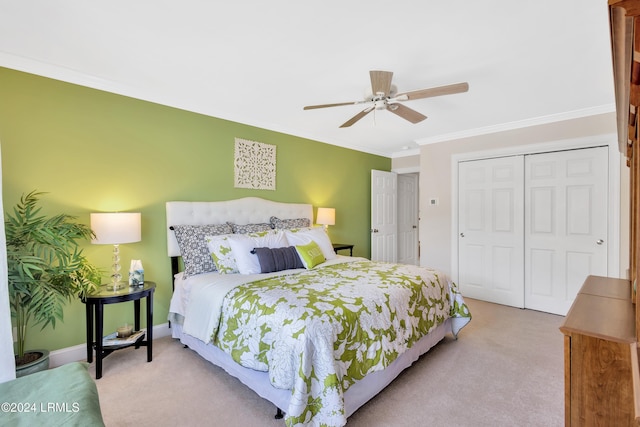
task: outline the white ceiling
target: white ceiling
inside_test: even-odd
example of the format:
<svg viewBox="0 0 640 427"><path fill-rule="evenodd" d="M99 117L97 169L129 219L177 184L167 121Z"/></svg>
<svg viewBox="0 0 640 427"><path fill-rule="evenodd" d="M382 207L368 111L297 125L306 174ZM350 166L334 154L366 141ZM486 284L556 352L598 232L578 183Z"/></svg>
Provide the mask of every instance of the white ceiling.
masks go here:
<svg viewBox="0 0 640 427"><path fill-rule="evenodd" d="M11 68L323 142L390 157L414 154L419 145L487 132L614 111L607 0L465 0L461 1L401 0L326 0L322 1L278 0L217 1L213 0L121 0L99 1L73 0L0 0L0 66ZM401 92L466 81L471 85L468 93L405 102L429 118L414 125L386 111L373 112L348 129L338 127L365 107L358 105L303 111L305 105L362 100L369 85L369 69L394 71L393 82Z"/></svg>

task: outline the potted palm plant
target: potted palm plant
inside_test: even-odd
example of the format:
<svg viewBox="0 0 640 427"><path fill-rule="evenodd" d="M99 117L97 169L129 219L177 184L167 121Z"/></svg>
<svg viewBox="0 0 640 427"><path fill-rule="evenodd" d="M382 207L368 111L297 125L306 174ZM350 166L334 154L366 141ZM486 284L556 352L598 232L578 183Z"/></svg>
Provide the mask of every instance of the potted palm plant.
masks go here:
<svg viewBox="0 0 640 427"><path fill-rule="evenodd" d="M23 195L11 212L5 213L5 226L8 272L8 285L11 314L17 331L16 354L16 376L21 376L48 368L48 350L25 350L26 336L30 326L40 325L43 329L50 325L54 329L57 320L63 321L63 307L73 297L82 296L96 289L101 280L101 272L86 259L78 243L94 236L89 226L75 222L75 217L65 214L46 216L40 214L39 198L44 193L33 191Z"/></svg>

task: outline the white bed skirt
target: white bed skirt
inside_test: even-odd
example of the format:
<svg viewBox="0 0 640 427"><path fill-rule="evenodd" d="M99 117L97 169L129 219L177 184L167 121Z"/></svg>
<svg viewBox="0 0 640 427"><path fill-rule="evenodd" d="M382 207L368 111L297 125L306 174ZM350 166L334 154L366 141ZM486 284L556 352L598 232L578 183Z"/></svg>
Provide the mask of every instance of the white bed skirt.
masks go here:
<svg viewBox="0 0 640 427"><path fill-rule="evenodd" d="M446 334L452 332L451 317L428 335L424 337L398 358L383 371L374 372L353 384L344 394L345 414L347 418L383 389L403 371L416 361L421 356L443 339ZM178 339L184 344L215 365L224 369L231 375L237 378L263 398L273 403L276 407L286 411L291 397L291 391L287 389L278 389L271 385L267 372L258 371L242 367L227 354L212 344L207 344L192 336L183 333L181 325L172 322L172 337Z"/></svg>

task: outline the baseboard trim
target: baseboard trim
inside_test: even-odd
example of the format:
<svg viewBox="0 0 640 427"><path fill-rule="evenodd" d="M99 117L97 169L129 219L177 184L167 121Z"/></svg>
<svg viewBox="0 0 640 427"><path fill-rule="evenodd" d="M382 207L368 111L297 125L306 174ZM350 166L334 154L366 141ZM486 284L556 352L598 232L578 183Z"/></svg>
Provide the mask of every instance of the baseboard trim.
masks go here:
<svg viewBox="0 0 640 427"><path fill-rule="evenodd" d="M81 361L86 361L86 344L81 344L61 349L50 352L50 367L53 368L72 362ZM171 331L167 322L160 325L155 325L153 328L153 333L154 339L156 339L171 335Z"/></svg>

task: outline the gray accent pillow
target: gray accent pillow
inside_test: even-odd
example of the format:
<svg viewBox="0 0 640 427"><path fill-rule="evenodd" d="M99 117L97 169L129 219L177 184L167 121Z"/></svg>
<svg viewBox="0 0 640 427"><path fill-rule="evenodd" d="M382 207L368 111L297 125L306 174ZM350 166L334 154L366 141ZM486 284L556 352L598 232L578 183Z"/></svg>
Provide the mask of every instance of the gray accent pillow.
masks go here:
<svg viewBox="0 0 640 427"><path fill-rule="evenodd" d="M309 227L311 226L311 222L309 218L282 219L272 216L270 219L271 225L276 229L292 229Z"/></svg>
<svg viewBox="0 0 640 427"><path fill-rule="evenodd" d="M268 248L264 247L254 248L252 253L257 255L262 273L267 273L299 268L304 268L304 267L296 249L293 245L288 247L278 248Z"/></svg>
<svg viewBox="0 0 640 427"><path fill-rule="evenodd" d="M270 223L257 223L255 224L243 224L245 225L232 224L233 234L243 234L259 232L272 230L273 228Z"/></svg>
<svg viewBox="0 0 640 427"><path fill-rule="evenodd" d="M203 273L216 271L216 267L214 263L205 240L205 236L209 236L225 234L232 234L232 229L231 224L228 223L224 224L198 225L176 225L171 227L174 231L180 250L182 259L184 264L184 278Z"/></svg>

